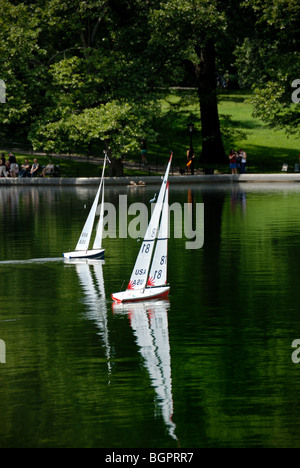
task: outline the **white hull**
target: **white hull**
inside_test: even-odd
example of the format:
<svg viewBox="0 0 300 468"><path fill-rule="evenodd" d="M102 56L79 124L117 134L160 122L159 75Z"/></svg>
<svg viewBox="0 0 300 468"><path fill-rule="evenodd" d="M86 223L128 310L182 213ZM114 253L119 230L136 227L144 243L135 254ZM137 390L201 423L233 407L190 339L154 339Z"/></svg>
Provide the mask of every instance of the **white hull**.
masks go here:
<svg viewBox="0 0 300 468"><path fill-rule="evenodd" d="M169 292L171 287L167 286L164 286L162 287L148 288L141 290L125 290L127 291L112 294L112 298L116 303L130 302L143 301L148 300L168 297Z"/></svg>
<svg viewBox="0 0 300 468"><path fill-rule="evenodd" d="M103 259L104 255L105 249L94 249L92 250L80 251L68 252L63 254L63 257L67 259Z"/></svg>

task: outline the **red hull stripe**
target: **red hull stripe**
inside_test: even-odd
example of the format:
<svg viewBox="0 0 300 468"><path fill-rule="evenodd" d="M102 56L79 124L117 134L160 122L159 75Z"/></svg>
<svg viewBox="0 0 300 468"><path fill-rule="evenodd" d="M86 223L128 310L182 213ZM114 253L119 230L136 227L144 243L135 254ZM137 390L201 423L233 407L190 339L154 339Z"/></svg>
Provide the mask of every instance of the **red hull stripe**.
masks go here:
<svg viewBox="0 0 300 468"><path fill-rule="evenodd" d="M128 302L142 302L146 300L151 300L161 298L167 298L169 295L169 290L166 291L166 292L159 294L155 296L152 296L148 298L132 298L124 300L123 301L116 298L113 295L111 296L113 300L117 303Z"/></svg>

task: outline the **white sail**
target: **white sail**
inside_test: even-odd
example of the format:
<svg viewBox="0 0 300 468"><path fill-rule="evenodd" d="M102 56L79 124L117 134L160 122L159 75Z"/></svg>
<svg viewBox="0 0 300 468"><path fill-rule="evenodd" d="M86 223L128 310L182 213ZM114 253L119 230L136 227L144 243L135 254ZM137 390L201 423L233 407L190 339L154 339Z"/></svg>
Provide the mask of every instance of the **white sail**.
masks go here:
<svg viewBox="0 0 300 468"><path fill-rule="evenodd" d="M106 161L106 157L105 155L101 180L100 185L98 190L93 204L88 217L85 224L76 247L74 251L84 251L88 250L93 230L96 213L103 184L105 167Z"/></svg>
<svg viewBox="0 0 300 468"><path fill-rule="evenodd" d="M87 219L75 250L78 251L83 251L88 250L92 233L96 214L96 212L98 205L99 198L101 191L102 185L102 181L98 190L97 194Z"/></svg>
<svg viewBox="0 0 300 468"><path fill-rule="evenodd" d="M153 287L162 286L166 285L167 281L167 259L168 243L169 221L169 183L167 185L163 207L160 227L156 246L151 267L147 285L149 287Z"/></svg>
<svg viewBox="0 0 300 468"><path fill-rule="evenodd" d="M146 288L149 270L158 230L159 223L164 202L166 189L168 182L168 178L172 160L172 154L171 156L166 171L156 204L149 224L134 267L127 290L141 290Z"/></svg>
<svg viewBox="0 0 300 468"><path fill-rule="evenodd" d="M93 245L93 249L101 249L102 247L103 230L104 216L104 180L103 178L102 189L102 198L100 210L100 215L98 223L96 235L95 240Z"/></svg>

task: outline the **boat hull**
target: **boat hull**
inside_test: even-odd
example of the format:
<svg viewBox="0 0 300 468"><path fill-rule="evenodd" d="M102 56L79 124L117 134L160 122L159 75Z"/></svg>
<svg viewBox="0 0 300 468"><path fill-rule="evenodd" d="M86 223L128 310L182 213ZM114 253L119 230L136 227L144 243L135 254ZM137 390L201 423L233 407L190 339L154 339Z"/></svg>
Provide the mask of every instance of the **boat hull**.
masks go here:
<svg viewBox="0 0 300 468"><path fill-rule="evenodd" d="M116 303L135 302L155 299L162 298L167 298L169 294L170 288L168 285L163 287L147 288L143 290L125 290L127 291L112 294L112 298Z"/></svg>
<svg viewBox="0 0 300 468"><path fill-rule="evenodd" d="M94 250L80 251L68 252L63 254L63 257L67 259L103 259L104 257L105 249L92 249Z"/></svg>

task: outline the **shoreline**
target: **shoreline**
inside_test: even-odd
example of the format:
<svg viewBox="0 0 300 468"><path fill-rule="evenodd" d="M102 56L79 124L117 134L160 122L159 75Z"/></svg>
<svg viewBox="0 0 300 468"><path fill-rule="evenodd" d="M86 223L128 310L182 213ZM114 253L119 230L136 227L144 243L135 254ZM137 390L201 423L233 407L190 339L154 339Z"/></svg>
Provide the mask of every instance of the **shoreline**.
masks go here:
<svg viewBox="0 0 300 468"><path fill-rule="evenodd" d="M252 174L232 175L228 174L204 175L199 175L189 176L185 175L179 176L170 176L170 182L175 185L184 185L224 183L300 183L300 173L283 174ZM58 186L62 187L75 186L90 186L99 184L100 177L92 178L51 178L0 178L0 187L10 186L16 186L20 187L25 186ZM136 176L132 177L113 177L104 179L106 186L132 186L159 185L161 182L161 176L147 176L143 177Z"/></svg>

